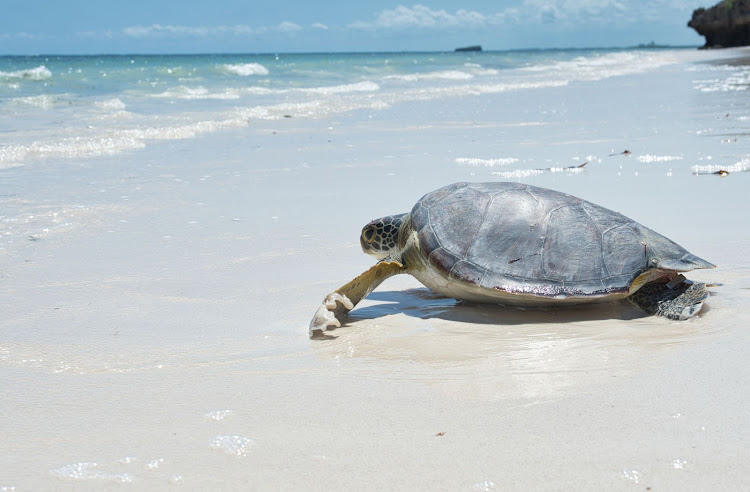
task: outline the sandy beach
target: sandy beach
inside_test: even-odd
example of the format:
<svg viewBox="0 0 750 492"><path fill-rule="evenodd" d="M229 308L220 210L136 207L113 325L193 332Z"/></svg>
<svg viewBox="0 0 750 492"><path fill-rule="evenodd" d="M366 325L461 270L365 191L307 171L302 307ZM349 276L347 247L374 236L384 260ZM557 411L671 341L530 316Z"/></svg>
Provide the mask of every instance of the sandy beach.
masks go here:
<svg viewBox="0 0 750 492"><path fill-rule="evenodd" d="M750 217L750 102L744 65L721 61L746 57L747 50L696 53L646 71L555 86L402 101L313 117L296 114L186 139L167 140L113 155L45 158L0 170L4 249L0 261L0 385L3 403L0 407L0 490L750 490L750 362ZM647 316L627 302L572 309L523 309L467 305L431 293L410 276L390 278L355 309L346 325L331 332L333 339L309 340L308 323L324 296L375 263L359 249L359 231L370 219L408 211L423 194L457 181L519 181L567 192L632 217L719 267L688 274L692 280L717 284L700 315L683 323ZM721 169L732 171L726 177L710 174Z"/></svg>

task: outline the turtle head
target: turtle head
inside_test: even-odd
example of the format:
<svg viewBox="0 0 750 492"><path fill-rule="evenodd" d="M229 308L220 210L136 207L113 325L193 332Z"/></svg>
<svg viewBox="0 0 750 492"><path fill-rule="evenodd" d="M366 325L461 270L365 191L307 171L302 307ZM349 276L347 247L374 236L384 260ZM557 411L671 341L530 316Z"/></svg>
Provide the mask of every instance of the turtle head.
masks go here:
<svg viewBox="0 0 750 492"><path fill-rule="evenodd" d="M385 258L391 253L395 251L398 246L398 240L399 230L404 220L408 214L400 214L387 216L369 222L362 230L360 238L360 243L364 252L381 260Z"/></svg>

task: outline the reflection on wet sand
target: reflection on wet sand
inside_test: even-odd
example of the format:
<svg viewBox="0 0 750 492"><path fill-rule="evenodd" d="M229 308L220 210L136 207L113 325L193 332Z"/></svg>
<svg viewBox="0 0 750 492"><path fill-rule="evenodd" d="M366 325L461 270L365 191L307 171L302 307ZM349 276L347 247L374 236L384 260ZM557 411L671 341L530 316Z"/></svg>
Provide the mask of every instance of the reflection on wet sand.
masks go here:
<svg viewBox="0 0 750 492"><path fill-rule="evenodd" d="M662 318L644 316L643 312L626 302L557 309L524 309L487 305L473 305L442 297L426 289L411 289L398 292L374 292L365 306L352 312L348 324L330 333L337 338L314 341L313 348L318 356L346 366L346 374L357 377L400 380L418 380L437 387L456 398L489 400L522 398L531 404L562 396L566 392L579 390L590 384L606 384L608 379L627 374L678 345L707 335L707 328L699 316L693 321L676 323ZM345 359L356 359L358 363L347 364Z"/></svg>

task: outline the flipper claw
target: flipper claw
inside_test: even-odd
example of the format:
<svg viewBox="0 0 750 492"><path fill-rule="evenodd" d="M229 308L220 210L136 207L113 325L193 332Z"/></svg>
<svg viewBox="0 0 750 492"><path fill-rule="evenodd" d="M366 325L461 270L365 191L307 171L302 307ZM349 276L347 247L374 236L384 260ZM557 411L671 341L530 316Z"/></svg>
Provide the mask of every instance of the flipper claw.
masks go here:
<svg viewBox="0 0 750 492"><path fill-rule="evenodd" d="M332 292L325 298L312 319L309 326L309 336L312 337L317 332L324 332L330 327L341 327L341 320L354 306L350 299L338 292Z"/></svg>
<svg viewBox="0 0 750 492"><path fill-rule="evenodd" d="M391 276L405 271L404 265L397 261L381 261L354 279L333 292L327 295L313 317L309 327L309 336L312 337L325 331L330 327L340 327L348 312L352 310L355 306L384 280Z"/></svg>

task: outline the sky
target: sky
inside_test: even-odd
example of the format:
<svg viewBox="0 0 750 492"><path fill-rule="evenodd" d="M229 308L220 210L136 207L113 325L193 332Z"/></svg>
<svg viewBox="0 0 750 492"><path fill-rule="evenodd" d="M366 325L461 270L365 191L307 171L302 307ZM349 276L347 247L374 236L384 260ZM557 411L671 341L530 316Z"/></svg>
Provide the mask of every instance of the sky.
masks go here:
<svg viewBox="0 0 750 492"><path fill-rule="evenodd" d="M0 18L0 54L124 54L326 52L385 51L446 51L461 46L478 44L494 50L537 48L601 47L623 47L652 42L673 45L703 45L703 38L685 26L694 9L705 5L682 0L465 0L459 3L441 0L424 0L420 3L356 0L329 0L323 3L306 0L215 0L196 2L192 0L1 0L3 14Z"/></svg>

